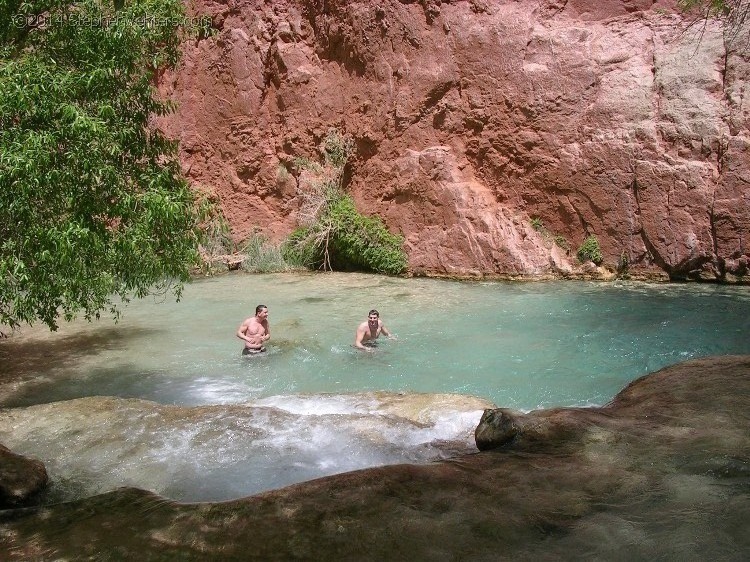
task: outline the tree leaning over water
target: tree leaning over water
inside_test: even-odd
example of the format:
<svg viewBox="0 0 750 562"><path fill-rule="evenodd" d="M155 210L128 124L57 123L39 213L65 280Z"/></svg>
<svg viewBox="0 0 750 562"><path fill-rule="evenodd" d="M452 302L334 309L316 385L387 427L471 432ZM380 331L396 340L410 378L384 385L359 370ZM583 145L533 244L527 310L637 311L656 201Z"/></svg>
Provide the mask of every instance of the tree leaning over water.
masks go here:
<svg viewBox="0 0 750 562"><path fill-rule="evenodd" d="M180 41L187 21L181 0L1 0L0 5L0 324L13 328L40 320L54 330L60 317L69 320L82 313L88 320L106 310L117 316L113 298L143 297L153 290L172 291L178 297L196 259L203 207L181 174L175 144L149 125L150 118L172 111L172 103L157 98L154 84L157 73L178 63Z"/></svg>

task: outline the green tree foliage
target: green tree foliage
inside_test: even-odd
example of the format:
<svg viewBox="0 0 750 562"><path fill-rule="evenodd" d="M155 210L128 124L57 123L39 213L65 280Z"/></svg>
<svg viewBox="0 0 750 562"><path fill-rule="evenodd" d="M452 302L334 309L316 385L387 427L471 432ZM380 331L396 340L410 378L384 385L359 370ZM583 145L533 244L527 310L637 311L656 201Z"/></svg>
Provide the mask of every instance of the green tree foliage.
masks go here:
<svg viewBox="0 0 750 562"><path fill-rule="evenodd" d="M185 13L179 0L2 0L0 11L0 324L13 327L40 320L55 330L60 316L69 320L82 312L88 320L106 310L118 315L112 298L142 297L154 290L172 290L178 297L191 265L196 262L202 206L181 175L175 144L149 125L150 118L168 113L173 105L157 98L154 86L156 73L177 63Z"/></svg>
<svg viewBox="0 0 750 562"><path fill-rule="evenodd" d="M296 166L315 173L317 179L309 183L300 194L302 204L300 214L303 224L291 234L284 246L284 257L286 261L324 269L370 271L389 274L401 274L406 268L406 255L403 249L403 237L390 233L379 217L367 217L359 214L352 198L345 194L342 186L344 168L354 148L351 141L334 129L330 131L324 140L322 148L324 164L320 165L304 160L297 161Z"/></svg>
<svg viewBox="0 0 750 562"><path fill-rule="evenodd" d="M577 252L577 257L580 262L583 263L587 261L591 261L598 265L603 261L603 256L601 251L599 242L596 236L592 235L586 238Z"/></svg>
<svg viewBox="0 0 750 562"><path fill-rule="evenodd" d="M402 247L404 238L389 232L379 217L369 217L359 214L351 197L342 195L330 208L329 215L331 222L337 226L331 241L331 264L334 269L345 270L362 270L390 274L400 274L406 269L406 257Z"/></svg>

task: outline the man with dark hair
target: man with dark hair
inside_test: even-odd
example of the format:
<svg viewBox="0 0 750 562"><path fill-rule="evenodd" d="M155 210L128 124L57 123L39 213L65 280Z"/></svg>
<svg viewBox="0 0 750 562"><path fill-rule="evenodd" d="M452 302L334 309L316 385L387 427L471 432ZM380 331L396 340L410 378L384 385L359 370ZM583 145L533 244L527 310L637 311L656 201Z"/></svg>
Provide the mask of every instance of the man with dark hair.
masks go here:
<svg viewBox="0 0 750 562"><path fill-rule="evenodd" d="M356 330L354 346L359 349L371 351L376 339L379 337L381 333L390 339L394 339L393 335L388 330L380 319L378 311L374 309L369 311L367 320L361 323Z"/></svg>
<svg viewBox="0 0 750 562"><path fill-rule="evenodd" d="M270 327L268 321L268 306L260 304L256 307L255 316L246 319L240 326L236 335L245 342L242 352L243 355L257 354L267 350L262 344L270 339Z"/></svg>

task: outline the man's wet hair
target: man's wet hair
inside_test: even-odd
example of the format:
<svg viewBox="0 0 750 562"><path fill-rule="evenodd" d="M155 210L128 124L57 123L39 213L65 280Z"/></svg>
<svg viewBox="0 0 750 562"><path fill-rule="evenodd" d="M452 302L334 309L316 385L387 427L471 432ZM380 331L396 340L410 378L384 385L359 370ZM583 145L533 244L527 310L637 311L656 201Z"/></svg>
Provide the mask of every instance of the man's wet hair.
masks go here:
<svg viewBox="0 0 750 562"><path fill-rule="evenodd" d="M378 317L379 317L379 313L377 310L373 309L368 312L368 316L374 315Z"/></svg>
<svg viewBox="0 0 750 562"><path fill-rule="evenodd" d="M256 316L261 310L269 308L267 306L263 304L258 304L260 305L256 306L255 312Z"/></svg>

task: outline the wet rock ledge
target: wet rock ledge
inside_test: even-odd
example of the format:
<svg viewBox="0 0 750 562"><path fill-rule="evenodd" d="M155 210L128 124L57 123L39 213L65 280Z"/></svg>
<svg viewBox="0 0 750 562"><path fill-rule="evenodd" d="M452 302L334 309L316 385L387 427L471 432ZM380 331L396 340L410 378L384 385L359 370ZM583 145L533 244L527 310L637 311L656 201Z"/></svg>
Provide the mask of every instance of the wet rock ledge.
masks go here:
<svg viewBox="0 0 750 562"><path fill-rule="evenodd" d="M43 463L38 460L25 457L17 454L0 444L0 509L17 507L35 503L46 488L48 481L48 475Z"/></svg>
<svg viewBox="0 0 750 562"><path fill-rule="evenodd" d="M209 560L573 560L584 559L747 560L750 556L750 400L750 356L702 358L664 369L632 382L605 407L552 409L525 414L504 409L487 410L475 434L481 452L427 465L396 465L337 475L235 501L199 504L179 504L138 489L124 489L71 503L0 511L0 560Z"/></svg>

